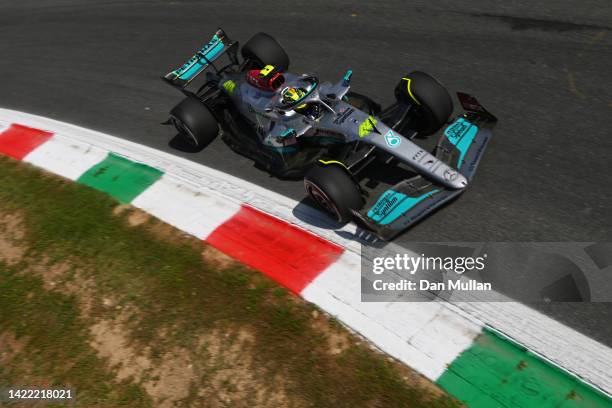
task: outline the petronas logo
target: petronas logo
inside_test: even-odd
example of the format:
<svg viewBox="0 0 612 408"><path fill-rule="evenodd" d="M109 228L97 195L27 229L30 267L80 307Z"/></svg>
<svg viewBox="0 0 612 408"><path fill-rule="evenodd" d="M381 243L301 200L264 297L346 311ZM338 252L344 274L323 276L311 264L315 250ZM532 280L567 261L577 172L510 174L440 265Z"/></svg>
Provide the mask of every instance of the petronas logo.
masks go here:
<svg viewBox="0 0 612 408"><path fill-rule="evenodd" d="M385 141L387 145L391 148L395 148L399 146L401 143L401 137L397 134L396 134L391 130L383 137L385 137Z"/></svg>

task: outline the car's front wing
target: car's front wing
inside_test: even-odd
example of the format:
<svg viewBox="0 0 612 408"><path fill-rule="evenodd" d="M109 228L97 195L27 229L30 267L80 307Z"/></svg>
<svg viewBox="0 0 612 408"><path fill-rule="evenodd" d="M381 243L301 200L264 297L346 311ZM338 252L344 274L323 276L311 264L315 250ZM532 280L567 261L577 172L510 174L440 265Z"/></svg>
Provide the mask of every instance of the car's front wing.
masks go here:
<svg viewBox="0 0 612 408"><path fill-rule="evenodd" d="M355 212L358 222L384 240L391 239L441 206L459 196L465 189L449 189L420 175L404 180L382 193L371 207L364 209L360 213ZM435 152L436 157L450 166L458 170L467 180L471 182L484 151L492 135L492 131L497 119L482 107L473 96L459 93L459 99L466 112L447 127L441 136Z"/></svg>

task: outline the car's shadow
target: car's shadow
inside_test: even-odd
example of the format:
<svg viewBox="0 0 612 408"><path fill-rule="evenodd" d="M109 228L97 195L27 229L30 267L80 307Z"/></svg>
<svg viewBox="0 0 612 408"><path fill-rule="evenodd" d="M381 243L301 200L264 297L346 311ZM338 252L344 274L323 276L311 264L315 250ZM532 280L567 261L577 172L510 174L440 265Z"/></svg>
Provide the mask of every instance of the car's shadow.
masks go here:
<svg viewBox="0 0 612 408"><path fill-rule="evenodd" d="M388 244L388 242L381 240L368 231L362 228L358 224L356 230L351 229L347 230L343 229L344 225L337 222L321 210L317 209L315 203L309 197L305 197L293 208L292 213L297 219L314 227L333 231L340 237L344 239L354 241L366 246L376 248L381 248Z"/></svg>

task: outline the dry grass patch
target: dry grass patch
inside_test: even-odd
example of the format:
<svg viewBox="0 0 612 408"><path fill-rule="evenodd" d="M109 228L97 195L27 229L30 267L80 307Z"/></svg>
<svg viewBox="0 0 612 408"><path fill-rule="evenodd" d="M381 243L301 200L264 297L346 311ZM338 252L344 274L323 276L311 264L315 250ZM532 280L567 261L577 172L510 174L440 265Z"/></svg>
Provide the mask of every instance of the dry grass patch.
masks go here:
<svg viewBox="0 0 612 408"><path fill-rule="evenodd" d="M1 347L0 356L0 365L10 365L15 356L20 354L23 350L25 344L23 340L20 340L15 337L14 333L10 332L2 332L0 335L0 343Z"/></svg>
<svg viewBox="0 0 612 408"><path fill-rule="evenodd" d="M17 212L10 213L0 208L0 261L7 263L9 265L13 265L17 263L21 260L27 249L24 245L24 240L25 234L22 216Z"/></svg>
<svg viewBox="0 0 612 408"><path fill-rule="evenodd" d="M133 227L138 226L144 224L150 220L151 216L147 213L128 204L121 204L116 206L113 210L113 214L118 215L127 214L126 220L128 225Z"/></svg>

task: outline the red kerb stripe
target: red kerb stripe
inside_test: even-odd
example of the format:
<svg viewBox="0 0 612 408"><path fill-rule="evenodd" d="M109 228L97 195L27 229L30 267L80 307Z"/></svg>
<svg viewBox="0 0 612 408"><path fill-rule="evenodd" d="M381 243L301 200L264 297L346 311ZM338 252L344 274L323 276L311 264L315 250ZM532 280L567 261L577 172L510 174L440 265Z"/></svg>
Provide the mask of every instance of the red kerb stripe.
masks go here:
<svg viewBox="0 0 612 408"><path fill-rule="evenodd" d="M286 222L266 214L249 206L243 205L241 209L231 218L211 233L206 241L223 252L247 265L259 270L295 293L300 293L308 284L337 259L343 252L342 248L334 244Z"/></svg>
<svg viewBox="0 0 612 408"><path fill-rule="evenodd" d="M0 133L0 152L19 160L22 160L25 156L52 137L53 133L16 124L12 124L9 128Z"/></svg>

